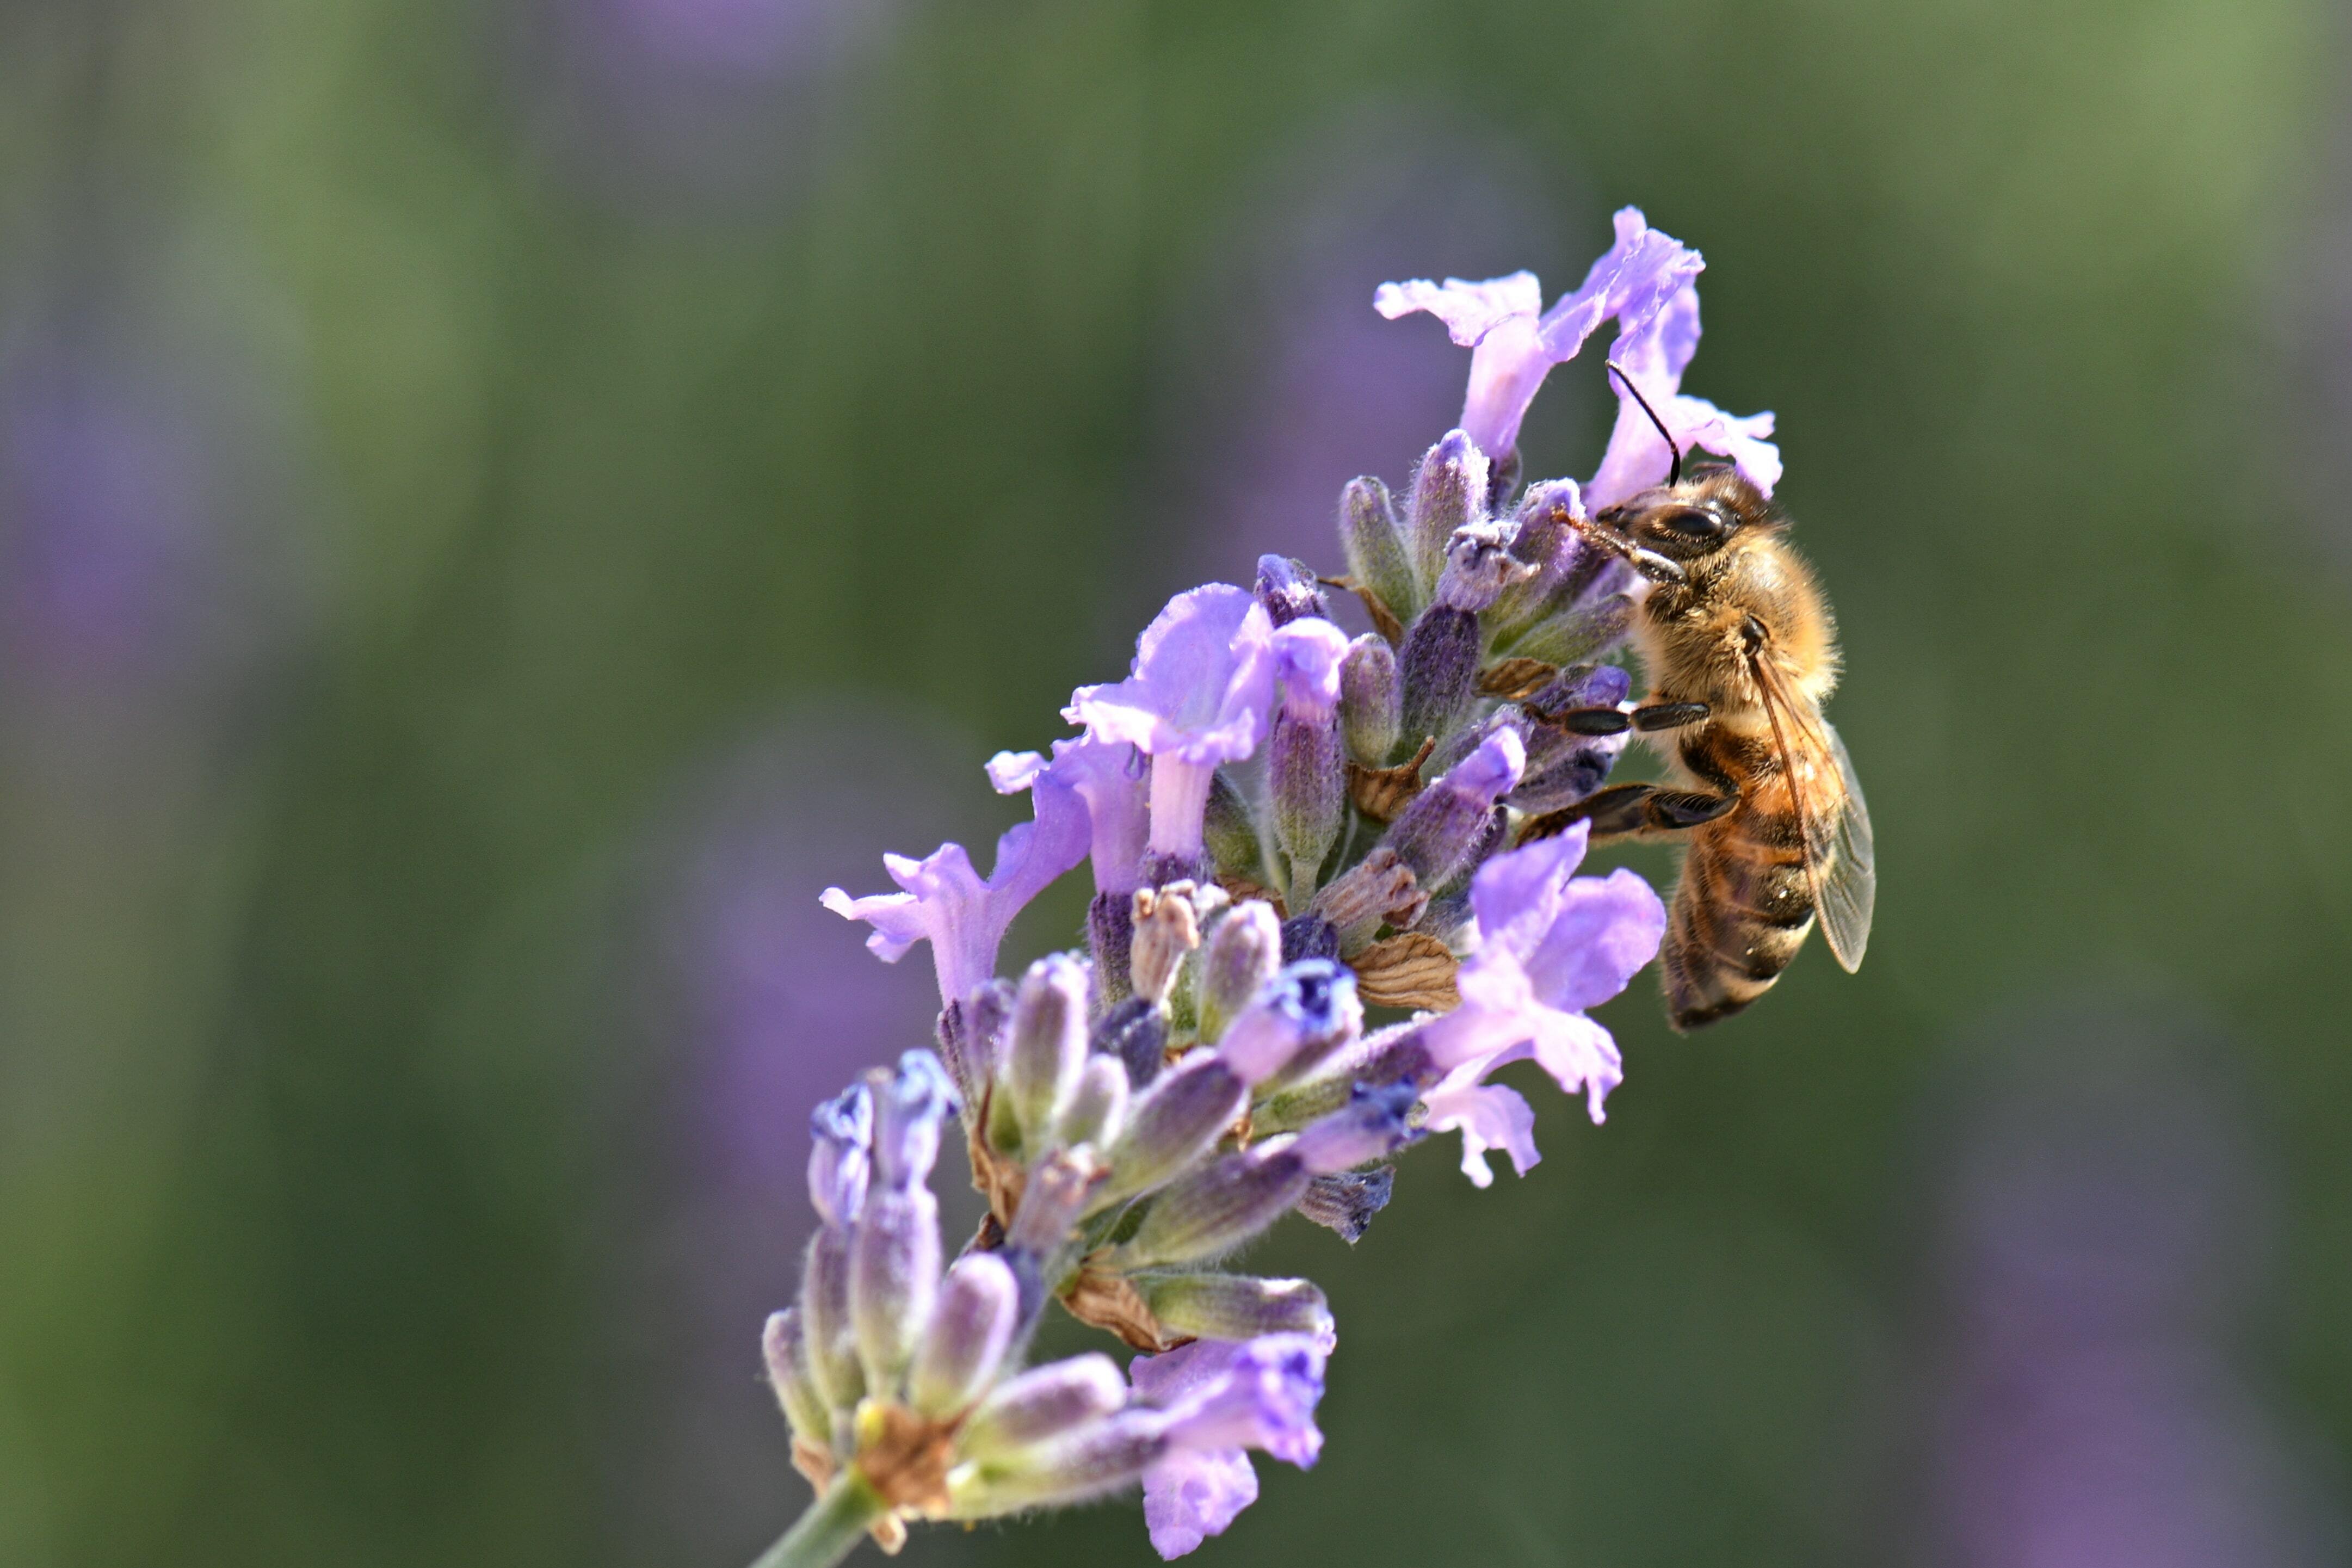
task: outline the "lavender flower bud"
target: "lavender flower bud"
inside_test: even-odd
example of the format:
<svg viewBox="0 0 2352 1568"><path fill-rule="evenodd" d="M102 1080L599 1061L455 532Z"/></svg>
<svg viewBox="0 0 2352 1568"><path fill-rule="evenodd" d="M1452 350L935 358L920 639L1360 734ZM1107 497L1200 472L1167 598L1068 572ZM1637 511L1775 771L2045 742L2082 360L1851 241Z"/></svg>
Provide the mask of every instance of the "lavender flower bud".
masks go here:
<svg viewBox="0 0 2352 1568"><path fill-rule="evenodd" d="M1593 658L1622 643L1631 625L1633 609L1633 600L1623 594L1612 594L1593 602L1573 605L1546 618L1518 637L1509 649L1515 656L1531 658L1549 663L1563 665Z"/></svg>
<svg viewBox="0 0 2352 1568"><path fill-rule="evenodd" d="M1111 1148L1111 1176L1096 1195L1096 1205L1149 1190L1170 1179L1212 1148L1247 1107L1250 1087L1223 1058L1221 1054L1199 1053L1160 1076L1151 1090L1134 1105L1126 1128Z"/></svg>
<svg viewBox="0 0 2352 1568"><path fill-rule="evenodd" d="M1449 542L1457 529L1483 518L1489 477L1488 458L1465 430L1449 431L1425 456L1416 474L1405 536L1416 579L1427 594L1433 594L1443 574Z"/></svg>
<svg viewBox="0 0 2352 1568"><path fill-rule="evenodd" d="M1316 1074L1308 1075L1252 1106L1252 1126L1261 1136L1297 1131L1349 1106L1360 1086L1409 1085L1425 1092L1442 1074L1433 1058L1427 1019L1392 1026L1354 1045Z"/></svg>
<svg viewBox="0 0 2352 1568"><path fill-rule="evenodd" d="M1217 1054L1244 1083L1255 1085L1280 1075L1303 1059L1318 1059L1360 1031L1362 1014L1352 974L1333 960L1318 958L1293 963L1278 974L1234 1021L1218 1045Z"/></svg>
<svg viewBox="0 0 2352 1568"><path fill-rule="evenodd" d="M948 1417L970 1405L993 1379L1011 1343L1018 1317L1018 1290L1012 1270L998 1257L976 1252L959 1259L947 1274L908 1379L909 1402L919 1413L937 1418Z"/></svg>
<svg viewBox="0 0 2352 1568"><path fill-rule="evenodd" d="M1307 1194L1314 1178L1382 1158L1415 1137L1405 1119L1419 1096L1410 1084L1379 1089L1355 1090L1346 1107L1313 1123L1292 1139L1226 1157L1157 1194L1132 1237L1112 1253L1121 1270L1203 1260L1229 1252L1266 1226Z"/></svg>
<svg viewBox="0 0 2352 1568"><path fill-rule="evenodd" d="M1489 636L1500 642L1509 639L1556 606L1556 595L1590 551L1576 532L1575 521L1583 517L1582 501L1575 480L1545 481L1531 488L1517 510L1515 532L1509 546L1511 556L1528 571L1502 593L1484 619Z"/></svg>
<svg viewBox="0 0 2352 1568"><path fill-rule="evenodd" d="M1199 1038L1213 1046L1222 1037L1230 1022L1276 975L1281 964L1281 925L1270 904L1254 900L1232 907L1210 931L1202 957L1198 1002Z"/></svg>
<svg viewBox="0 0 2352 1568"><path fill-rule="evenodd" d="M1097 1005L1106 1010L1129 997L1133 931L1131 890L1098 890L1090 901L1087 918L1087 937L1097 990Z"/></svg>
<svg viewBox="0 0 2352 1568"><path fill-rule="evenodd" d="M826 1226L813 1236L804 1259L800 1310L812 1381L830 1408L845 1410L853 1407L866 1390L857 1354L850 1302L851 1235L847 1230Z"/></svg>
<svg viewBox="0 0 2352 1568"><path fill-rule="evenodd" d="M937 1293L942 1257L935 1198L926 1188L878 1192L871 1195L850 1244L849 1305L858 1354L868 1390L886 1393L893 1390L912 1356Z"/></svg>
<svg viewBox="0 0 2352 1568"><path fill-rule="evenodd" d="M1107 1012L1096 1029L1091 1047L1094 1053L1111 1055L1123 1064L1130 1089L1140 1089L1151 1084L1160 1074L1171 1022L1166 1010L1146 998L1131 997Z"/></svg>
<svg viewBox="0 0 2352 1568"><path fill-rule="evenodd" d="M977 1104L997 1068L1003 1045L1003 1032L1012 1008L1014 990L1003 980L991 979L941 1012L938 1026L941 1058L954 1079L960 1100L966 1105Z"/></svg>
<svg viewBox="0 0 2352 1568"><path fill-rule="evenodd" d="M1159 1005L1165 1005L1184 958L1199 946L1199 889L1192 881L1175 881L1160 889L1145 888L1133 894L1134 936L1129 964L1136 996Z"/></svg>
<svg viewBox="0 0 2352 1568"><path fill-rule="evenodd" d="M1281 957L1285 964L1312 959L1339 959L1342 950L1341 935L1338 928L1321 915L1311 911L1283 922Z"/></svg>
<svg viewBox="0 0 2352 1568"><path fill-rule="evenodd" d="M1156 1411L1123 1410L1072 1428L1054 1438L1033 1443L968 1472L959 1471L950 1482L952 1517L986 1517L1025 1509L1074 1504L1132 1485L1150 1463L1170 1448L1165 1422Z"/></svg>
<svg viewBox="0 0 2352 1568"><path fill-rule="evenodd" d="M1402 689L1401 740L1407 742L1446 736L1473 706L1481 658L1481 634L1475 612L1433 604L1409 627L1400 656Z"/></svg>
<svg viewBox="0 0 2352 1568"><path fill-rule="evenodd" d="M832 1415L830 1406L815 1386L810 1368L803 1325L798 1309L786 1309L769 1317L762 1337L763 1358L773 1390L796 1437L821 1447L829 1447L832 1440Z"/></svg>
<svg viewBox="0 0 2352 1568"><path fill-rule="evenodd" d="M1314 1223L1330 1229L1351 1245L1361 1237L1374 1215L1391 1201L1395 1173L1389 1167L1381 1167L1367 1172L1343 1172L1316 1177L1297 1206L1301 1214Z"/></svg>
<svg viewBox="0 0 2352 1568"><path fill-rule="evenodd" d="M1454 938L1475 917L1470 899L1471 880L1467 876L1458 878L1447 891L1430 898L1420 918L1408 928L1432 936L1452 947ZM1492 827L1491 837L1497 845L1508 830L1507 813L1499 807ZM1473 868L1485 858L1487 850L1474 851Z"/></svg>
<svg viewBox="0 0 2352 1568"><path fill-rule="evenodd" d="M1396 655L1383 637L1371 632L1354 638L1342 663L1339 715L1348 754L1367 768L1384 766L1396 747L1402 726L1402 689Z"/></svg>
<svg viewBox="0 0 2352 1568"><path fill-rule="evenodd" d="M1436 605L1479 614L1492 605L1506 588L1532 577L1535 569L1513 557L1508 547L1516 536L1516 524L1480 521L1463 525L1448 542L1445 565L1435 596Z"/></svg>
<svg viewBox="0 0 2352 1568"><path fill-rule="evenodd" d="M853 1224L864 1202L869 1177L869 1157L873 1131L872 1096L866 1085L859 1083L817 1106L811 1115L812 1148L807 1173L812 1202L824 1225L831 1228Z"/></svg>
<svg viewBox="0 0 2352 1568"><path fill-rule="evenodd" d="M1064 1266L1063 1252L1105 1168L1091 1150L1056 1152L1032 1167L1017 1209L1007 1230L999 1256L1013 1268L1020 1288L1020 1320L1024 1335L1046 1300L1048 1282Z"/></svg>
<svg viewBox="0 0 2352 1568"><path fill-rule="evenodd" d="M1260 557L1254 595L1265 609L1275 629L1303 617L1328 618L1328 608L1315 575L1300 562L1278 555L1267 554Z"/></svg>
<svg viewBox="0 0 2352 1568"><path fill-rule="evenodd" d="M1291 896L1301 902L1311 893L1318 869L1339 836L1345 811L1345 774L1338 709L1340 693L1340 665L1349 645L1328 620L1310 620L1276 635L1276 663L1282 684L1282 699L1274 719L1269 751L1269 780L1276 843L1289 862Z"/></svg>
<svg viewBox="0 0 2352 1568"><path fill-rule="evenodd" d="M1367 941L1382 922L1406 928L1418 919L1426 901L1412 870L1394 849L1382 845L1318 893L1305 919L1321 921L1334 933L1334 952L1350 950ZM1296 919L1285 928L1286 957L1290 957L1291 927L1301 923Z"/></svg>
<svg viewBox="0 0 2352 1568"><path fill-rule="evenodd" d="M1242 1341L1270 1333L1302 1333L1329 1345L1336 1328L1323 1291L1307 1279L1271 1279L1212 1272L1140 1275L1132 1280L1157 1319L1171 1331L1206 1339Z"/></svg>
<svg viewBox="0 0 2352 1568"><path fill-rule="evenodd" d="M1096 1352L1025 1371L992 1389L973 1411L960 1432L959 1452L971 1458L988 1459L1040 1443L1110 1415L1124 1406L1128 1393L1126 1381L1110 1359Z"/></svg>
<svg viewBox="0 0 2352 1568"><path fill-rule="evenodd" d="M1061 1151L1039 1163L1032 1171L1019 1207L1006 1234L1003 1249L1010 1253L1046 1258L1061 1247L1086 1206L1090 1193L1103 1168L1098 1161L1081 1152Z"/></svg>
<svg viewBox="0 0 2352 1568"><path fill-rule="evenodd" d="M1509 796L1510 804L1534 815L1557 810L1586 798L1601 786L1627 744L1627 735L1578 736L1557 725L1532 721L1524 726L1528 762L1520 783ZM1586 666L1567 669L1526 703L1529 714L1561 713L1575 709L1621 706L1630 689L1630 676L1616 665Z"/></svg>
<svg viewBox="0 0 2352 1568"><path fill-rule="evenodd" d="M1490 830L1492 812L1500 797L1517 784L1524 768L1525 748L1517 733L1507 727L1492 730L1471 753L1413 799L1392 825L1382 841L1413 871L1422 888L1443 888L1467 863Z"/></svg>
<svg viewBox="0 0 2352 1568"><path fill-rule="evenodd" d="M1129 1079L1123 1063L1118 1057L1097 1054L1088 1057L1054 1135L1055 1142L1066 1148L1086 1145L1106 1148L1117 1134L1125 1118L1129 1092Z"/></svg>
<svg viewBox="0 0 2352 1568"><path fill-rule="evenodd" d="M1085 965L1066 953L1054 953L1033 964L1023 978L1012 1016L1003 1087L1021 1126L1025 1146L1050 1127L1067 1102L1087 1055L1087 973Z"/></svg>
<svg viewBox="0 0 2352 1568"><path fill-rule="evenodd" d="M1221 771L1212 780L1203 825L1203 847L1218 873L1255 879L1264 875L1264 852L1250 806Z"/></svg>
<svg viewBox="0 0 2352 1568"><path fill-rule="evenodd" d="M1379 479L1365 477L1351 481L1344 490L1340 503L1339 528L1345 558L1353 579L1372 590L1400 618L1410 619L1428 598L1416 583L1403 541L1403 530L1395 516L1387 489Z"/></svg>
<svg viewBox="0 0 2352 1568"><path fill-rule="evenodd" d="M1408 1126L1406 1119L1419 1095L1414 1085L1394 1084L1377 1088L1357 1087L1347 1107L1312 1123L1298 1133L1291 1151L1317 1175L1338 1173L1383 1158L1417 1136Z"/></svg>
<svg viewBox="0 0 2352 1568"><path fill-rule="evenodd" d="M1257 1235L1298 1201L1316 1174L1291 1148L1279 1146L1227 1155L1170 1185L1156 1195L1132 1237L1111 1250L1112 1265L1123 1272L1202 1261L1227 1254Z"/></svg>
<svg viewBox="0 0 2352 1568"><path fill-rule="evenodd" d="M904 1052L895 1075L877 1069L867 1075L874 1095L873 1180L879 1185L901 1193L927 1180L937 1157L942 1120L959 1110L954 1089L937 1057L927 1049Z"/></svg>

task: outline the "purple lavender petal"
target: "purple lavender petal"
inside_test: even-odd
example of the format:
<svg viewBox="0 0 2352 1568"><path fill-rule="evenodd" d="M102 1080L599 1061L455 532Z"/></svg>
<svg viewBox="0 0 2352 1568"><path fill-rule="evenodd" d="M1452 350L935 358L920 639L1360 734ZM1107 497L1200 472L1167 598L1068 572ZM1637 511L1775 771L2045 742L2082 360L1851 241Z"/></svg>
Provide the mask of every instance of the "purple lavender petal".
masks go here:
<svg viewBox="0 0 2352 1568"><path fill-rule="evenodd" d="M1678 395L1682 377L1695 353L1700 331L1699 301L1696 287L1685 284L1644 328L1622 338L1614 355L1673 432L1683 450L1703 449L1731 458L1739 472L1769 497L1782 474L1778 448L1766 439L1774 430L1774 416L1769 412L1744 417L1727 415L1705 400ZM1602 462L1586 490L1585 500L1595 510L1617 504L1669 477L1672 456L1654 425L1626 391L1612 378L1620 408Z"/></svg>
<svg viewBox="0 0 2352 1568"><path fill-rule="evenodd" d="M1144 1513L1151 1544L1163 1559L1171 1560L1197 1549L1206 1538L1222 1533L1258 1496L1258 1481L1244 1451L1235 1448L1203 1452L1186 1450L1172 1452L1146 1469L1143 1478Z"/></svg>
<svg viewBox="0 0 2352 1568"><path fill-rule="evenodd" d="M1613 215L1614 243L1593 265L1580 287L1544 313L1542 331L1547 350L1565 361L1603 321L1615 316L1621 329L1608 356L1622 363L1641 351L1645 336L1656 335L1664 352L1682 352L1685 364L1696 340L1695 279L1705 265L1699 253L1648 226L1642 211L1629 205ZM1680 296L1689 294L1693 314L1686 334L1679 326L1661 331L1659 323Z"/></svg>
<svg viewBox="0 0 2352 1568"><path fill-rule="evenodd" d="M1291 622L1273 632L1272 649L1276 673L1281 684L1283 711L1306 722L1328 719L1339 700L1341 665L1349 650L1349 637L1328 619L1307 617Z"/></svg>
<svg viewBox="0 0 2352 1568"><path fill-rule="evenodd" d="M1541 292L1534 274L1524 272L1475 284L1450 278L1442 287L1424 280L1383 285L1375 294L1375 309L1391 319L1427 310L1446 322L1454 342L1474 348L1461 426L1488 456L1499 459L1513 451L1524 415L1551 367L1573 358L1601 322L1614 316L1622 328L1611 357L1635 346L1704 265L1697 253L1649 226L1638 209L1628 207L1614 215L1615 243L1590 269L1582 286L1538 316Z"/></svg>
<svg viewBox="0 0 2352 1568"><path fill-rule="evenodd" d="M918 942L930 941L943 1004L960 1001L993 974L999 947L1014 917L1044 889L1086 857L1089 847L1088 811L1076 791L1046 770L1030 780L1034 821L1010 828L999 839L994 871L983 882L961 846L950 842L919 862L899 855L885 855L885 868L903 892L853 898L837 886L825 889L819 901L837 915L873 925L867 947L886 962L896 963Z"/></svg>
<svg viewBox="0 0 2352 1568"><path fill-rule="evenodd" d="M1530 950L1551 921L1566 886L1586 854L1590 833L1590 822L1577 822L1562 834L1488 859L1472 881L1471 900L1484 942L1508 942L1516 952Z"/></svg>
<svg viewBox="0 0 2352 1568"><path fill-rule="evenodd" d="M1664 906L1645 882L1622 868L1601 879L1572 876L1585 850L1586 833L1576 831L1492 858L1472 882L1472 907L1476 915L1480 946L1457 974L1463 1005L1422 1026L1418 1039L1433 1063L1449 1075L1441 1089L1458 1096L1511 1060L1535 1058L1566 1092L1584 1092L1592 1121L1602 1121L1605 1098L1622 1079L1622 1057L1606 1030L1582 1011L1615 995L1655 953L1666 923ZM1448 1113L1466 1119L1479 1105L1451 1101Z"/></svg>
<svg viewBox="0 0 2352 1568"><path fill-rule="evenodd" d="M1526 411L1556 358L1547 352L1539 324L1540 286L1534 273L1523 271L1477 283L1452 278L1440 286L1424 279L1382 284L1374 295L1374 309L1390 321L1415 311L1428 311L1445 322L1454 343L1474 350L1459 426L1488 458L1499 459L1512 452Z"/></svg>
<svg viewBox="0 0 2352 1568"><path fill-rule="evenodd" d="M1262 738L1273 694L1272 626L1264 609L1245 589L1213 583L1177 595L1142 634L1128 681L1077 689L1063 716L1100 742L1131 743L1153 756L1209 764L1247 758Z"/></svg>
<svg viewBox="0 0 2352 1568"><path fill-rule="evenodd" d="M1142 634L1128 681L1077 689L1063 715L1101 743L1130 743L1154 757L1148 850L1181 864L1197 860L1202 849L1202 823L1215 765L1248 757L1255 751L1265 731L1275 683L1272 621L1250 592L1213 583L1177 595Z"/></svg>
<svg viewBox="0 0 2352 1568"><path fill-rule="evenodd" d="M1169 1412L1168 1437L1172 1447L1200 1450L1257 1447L1302 1468L1313 1467L1324 1440L1312 1417L1322 1393L1325 1352L1310 1335L1277 1333L1245 1342L1198 1341L1161 1355L1139 1357L1130 1365L1129 1377L1137 1400Z"/></svg>
<svg viewBox="0 0 2352 1568"><path fill-rule="evenodd" d="M1704 399L1672 395L1648 378L1639 378L1642 390L1666 422L1685 452L1698 448L1731 458L1739 473L1769 497L1783 474L1778 447L1767 439L1775 430L1775 417L1769 411L1745 417L1727 415ZM1652 421L1629 396L1621 395L1620 411L1601 465L1586 490L1586 500L1595 510L1619 503L1668 478L1673 458Z"/></svg>
<svg viewBox="0 0 2352 1568"><path fill-rule="evenodd" d="M1548 1006L1580 1012L1611 999L1624 990L1632 976L1654 957L1665 927L1664 907L1650 886L1629 868L1618 868L1604 879L1577 878L1569 881L1539 944L1522 958L1534 991Z"/></svg>
<svg viewBox="0 0 2352 1568"><path fill-rule="evenodd" d="M1083 737L1053 742L1051 764L1036 752L1000 752L987 764L990 780L1000 795L1032 789L1039 776L1048 776L1076 793L1086 808L1090 833L1089 853L1097 891L1128 893L1139 885L1137 870L1145 848L1149 826L1148 765L1135 746Z"/></svg>
<svg viewBox="0 0 2352 1568"><path fill-rule="evenodd" d="M1428 1116L1424 1125L1431 1134L1459 1130L1463 1138L1462 1169L1475 1185L1483 1188L1492 1184L1493 1175L1485 1155L1489 1150L1499 1149L1507 1153L1517 1174L1524 1175L1541 1160L1533 1142L1534 1111L1522 1096L1506 1086L1478 1084L1477 1076L1489 1068L1482 1060L1456 1069L1423 1097Z"/></svg>

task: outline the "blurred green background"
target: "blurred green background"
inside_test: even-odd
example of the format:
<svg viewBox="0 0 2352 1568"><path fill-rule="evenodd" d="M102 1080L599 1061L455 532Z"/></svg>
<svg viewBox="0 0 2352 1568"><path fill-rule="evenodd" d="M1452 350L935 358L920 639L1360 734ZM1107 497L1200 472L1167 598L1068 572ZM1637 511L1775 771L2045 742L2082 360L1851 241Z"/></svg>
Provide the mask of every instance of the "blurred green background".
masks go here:
<svg viewBox="0 0 2352 1568"><path fill-rule="evenodd" d="M1858 979L1810 951L1765 1005L1700 1039L1671 1037L1644 984L1606 1012L1630 1065L1605 1129L1541 1092L1541 1168L1481 1194L1426 1150L1360 1247L1292 1226L1254 1262L1323 1280L1342 1323L1318 1469L1260 1466L1266 1492L1203 1563L2258 1564L2342 1561L2352 1439L2352 538L2339 500L2352 430L2352 61L2338 9L2305 3L1238 4L904 0L8 0L0 11L0 1551L9 1564L740 1563L802 1506L755 1343L795 1276L808 1101L923 1036L928 964L882 970L813 900L827 880L878 887L878 856L1004 825L978 763L1048 740L1071 686L1116 675L1134 630L1168 593L1285 548L1336 568L1328 507L1356 471L1401 479L1453 417L1465 360L1431 322L1372 317L1381 278L1529 268L1572 286L1627 202L1708 258L1695 394L1780 415L1788 504L1841 612L1851 674L1832 710L1869 787L1883 854L1878 929ZM910 1562L1150 1562L1132 1504L916 1542ZM1606 401L1581 363L1556 374L1523 445L1533 474L1591 472ZM1075 896L1034 910L1015 945L1065 941Z"/></svg>

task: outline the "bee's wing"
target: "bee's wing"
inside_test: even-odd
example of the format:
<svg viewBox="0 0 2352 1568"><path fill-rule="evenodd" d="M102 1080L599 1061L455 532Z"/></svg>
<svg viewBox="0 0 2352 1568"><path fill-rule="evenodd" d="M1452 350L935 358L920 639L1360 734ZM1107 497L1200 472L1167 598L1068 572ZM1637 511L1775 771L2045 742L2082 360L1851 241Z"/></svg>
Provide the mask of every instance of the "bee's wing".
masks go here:
<svg viewBox="0 0 2352 1568"><path fill-rule="evenodd" d="M1814 703L1791 689L1780 669L1759 650L1748 661L1770 722L1802 834L1806 873L1825 938L1838 963L1849 973L1858 970L1865 952L1875 902L1874 844L1865 801L1844 744ZM1809 767L1800 772L1798 749L1790 743L1792 731L1810 742L1810 754L1833 763L1840 776L1833 790Z"/></svg>
<svg viewBox="0 0 2352 1568"><path fill-rule="evenodd" d="M1845 746L1828 721L1815 717L1843 783L1841 808L1831 814L1826 835L1832 859L1816 894L1824 935L1838 963L1850 973L1859 969L1866 948L1874 910L1875 878L1874 837L1866 804Z"/></svg>

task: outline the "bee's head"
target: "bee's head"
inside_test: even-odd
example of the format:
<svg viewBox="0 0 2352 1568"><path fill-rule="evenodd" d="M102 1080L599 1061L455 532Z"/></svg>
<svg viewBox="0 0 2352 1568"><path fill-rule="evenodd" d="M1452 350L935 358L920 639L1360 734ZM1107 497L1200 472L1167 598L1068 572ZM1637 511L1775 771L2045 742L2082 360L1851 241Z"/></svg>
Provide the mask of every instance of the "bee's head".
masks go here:
<svg viewBox="0 0 2352 1568"><path fill-rule="evenodd" d="M1681 563L1698 562L1724 549L1747 531L1772 526L1775 521L1769 501L1751 484L1728 467L1711 465L1696 468L1681 482L1651 488L1601 511L1596 519L1635 545Z"/></svg>
<svg viewBox="0 0 2352 1568"><path fill-rule="evenodd" d="M1670 430L1622 365L1612 359L1607 366L1653 424L1672 457L1668 480L1601 510L1595 521L1618 541L1618 548L1631 547L1680 564L1698 563L1724 550L1745 531L1774 523L1769 500L1732 468L1720 465L1696 465L1685 479L1683 451Z"/></svg>

